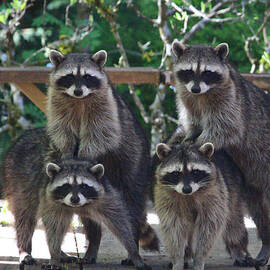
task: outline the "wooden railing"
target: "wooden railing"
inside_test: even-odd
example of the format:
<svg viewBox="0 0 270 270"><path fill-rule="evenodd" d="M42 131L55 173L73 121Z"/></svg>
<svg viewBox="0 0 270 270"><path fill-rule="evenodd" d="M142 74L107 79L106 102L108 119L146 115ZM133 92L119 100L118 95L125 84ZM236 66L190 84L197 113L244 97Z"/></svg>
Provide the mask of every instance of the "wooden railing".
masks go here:
<svg viewBox="0 0 270 270"><path fill-rule="evenodd" d="M45 108L46 96L34 83L47 83L48 81L51 68L41 67L23 67L25 68L9 67L7 68L3 67L0 70L0 83L14 83L18 88L23 93L39 108L45 113ZM171 86L174 82L173 77L171 72L152 68L137 67L129 68L115 68L109 67L105 70L113 84L125 84L129 83L136 84L151 84L158 85L160 82ZM270 90L270 74L242 74L245 78L264 90Z"/></svg>

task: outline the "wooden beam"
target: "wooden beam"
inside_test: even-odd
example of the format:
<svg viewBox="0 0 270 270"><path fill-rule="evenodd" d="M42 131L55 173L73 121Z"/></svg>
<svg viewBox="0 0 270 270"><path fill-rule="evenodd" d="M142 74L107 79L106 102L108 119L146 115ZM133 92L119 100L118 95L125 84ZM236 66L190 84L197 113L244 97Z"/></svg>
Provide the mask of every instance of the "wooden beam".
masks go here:
<svg viewBox="0 0 270 270"><path fill-rule="evenodd" d="M124 68L117 68L109 67L105 69L112 83L119 84L126 84L130 83L135 84L158 84L160 80L160 71L157 69L144 67ZM37 83L48 83L49 75L52 69L44 67L0 67L0 83L18 82L23 83L23 82L30 83L28 82Z"/></svg>
<svg viewBox="0 0 270 270"><path fill-rule="evenodd" d="M43 112L45 113L46 111L46 95L37 87L33 84L24 82L22 83L17 82L13 84L26 96Z"/></svg>

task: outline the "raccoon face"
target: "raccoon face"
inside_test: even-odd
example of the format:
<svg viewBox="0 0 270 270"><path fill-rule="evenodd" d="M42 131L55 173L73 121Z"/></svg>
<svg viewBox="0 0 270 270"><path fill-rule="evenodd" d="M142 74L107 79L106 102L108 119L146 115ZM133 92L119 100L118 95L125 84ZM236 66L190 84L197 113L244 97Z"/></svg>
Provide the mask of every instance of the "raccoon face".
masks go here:
<svg viewBox="0 0 270 270"><path fill-rule="evenodd" d="M59 51L52 50L49 57L51 61L55 68L51 75L51 82L57 90L66 95L76 98L81 99L86 97L95 92L101 90L102 86L107 83L107 79L102 69L106 62L107 56L106 51L102 50L91 56L87 54L69 54L66 56L62 55Z"/></svg>
<svg viewBox="0 0 270 270"><path fill-rule="evenodd" d="M97 200L104 195L104 188L99 179L103 176L104 172L104 168L102 164L98 164L89 168L85 168L82 170L77 167L69 167L63 166L62 168L56 164L52 163L48 163L46 167L46 172L49 177L51 181L47 188L47 192L53 200L64 204L68 206L75 207L79 207L93 202Z"/></svg>
<svg viewBox="0 0 270 270"><path fill-rule="evenodd" d="M177 41L174 41L172 45L172 51L177 60L177 61L174 67L175 75L176 82L181 82L179 83L184 84L187 90L188 91L193 94L201 94L205 93L219 84L225 79L229 76L229 71L224 63L229 52L228 44L224 43L219 44L214 50L214 48L201 45L195 46L188 46L184 45Z"/></svg>
<svg viewBox="0 0 270 270"><path fill-rule="evenodd" d="M215 172L209 158L213 155L214 147L212 143L207 143L198 148L182 146L177 149L171 149L167 144L161 144L157 145L156 152L161 162L157 170L158 180L160 184L167 188L172 189L179 193L183 195L191 195L200 189L209 185L212 181L214 177Z"/></svg>

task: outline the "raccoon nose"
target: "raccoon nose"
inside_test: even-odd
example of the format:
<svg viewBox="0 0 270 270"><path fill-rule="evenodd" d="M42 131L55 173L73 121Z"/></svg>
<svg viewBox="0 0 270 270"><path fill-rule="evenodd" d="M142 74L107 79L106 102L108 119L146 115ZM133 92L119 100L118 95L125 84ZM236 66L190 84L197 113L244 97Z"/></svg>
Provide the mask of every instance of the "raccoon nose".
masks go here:
<svg viewBox="0 0 270 270"><path fill-rule="evenodd" d="M80 96L84 93L83 92L81 89L77 89L74 91L74 95L79 97Z"/></svg>
<svg viewBox="0 0 270 270"><path fill-rule="evenodd" d="M185 186L182 188L182 192L185 194L190 194L192 191L192 187L188 185L189 186Z"/></svg>
<svg viewBox="0 0 270 270"><path fill-rule="evenodd" d="M200 93L201 91L200 87L196 86L193 86L191 89L192 93Z"/></svg>
<svg viewBox="0 0 270 270"><path fill-rule="evenodd" d="M76 195L72 195L72 197L70 199L71 203L74 204L78 204L80 200L80 198Z"/></svg>

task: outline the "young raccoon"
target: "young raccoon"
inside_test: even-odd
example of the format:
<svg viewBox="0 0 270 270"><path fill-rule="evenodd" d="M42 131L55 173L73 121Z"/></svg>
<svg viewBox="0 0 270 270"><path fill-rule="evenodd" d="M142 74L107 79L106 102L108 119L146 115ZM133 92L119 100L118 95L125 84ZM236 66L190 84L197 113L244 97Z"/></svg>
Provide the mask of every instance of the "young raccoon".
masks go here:
<svg viewBox="0 0 270 270"><path fill-rule="evenodd" d="M214 146L210 143L206 143L199 147L195 145L177 144L171 147L163 143L158 145L156 151L158 156L161 161L156 170L156 178L157 182L154 189L155 203L155 208L160 219L161 225L161 230L164 235L164 239L173 262L173 270L183 270L186 257L188 248L191 249L194 270L203 270L206 257L221 232L227 249L234 261L234 265L247 266L254 264L247 250L248 238L243 217L243 202L241 196L242 175L238 169L227 155L223 152L214 153Z"/></svg>
<svg viewBox="0 0 270 270"><path fill-rule="evenodd" d="M62 160L59 164L51 163L46 164L46 174L42 167L32 162L31 157L36 157L36 150L42 150L37 144L35 149L29 149L30 154L25 153L24 162L21 162L23 145L21 141L6 155L3 166L3 187L5 198L9 201L9 206L15 218L15 227L17 235L17 243L20 255L20 262L23 264L33 264L35 261L30 254L32 249L31 242L33 234L38 218L41 217L45 228L49 250L51 255L51 265L58 265L64 262L69 262L74 259L61 251L61 245L64 237L69 227L74 214L78 214L84 226L86 232L86 236L90 244L83 260L88 263L95 263L101 237L100 224L102 221L112 231L124 246L137 269L152 269L144 263L139 255L137 246L134 240L130 222L129 215L121 196L117 190L112 187L104 173L104 168L102 164L93 165L89 160ZM29 142L27 146L31 146Z"/></svg>
<svg viewBox="0 0 270 270"><path fill-rule="evenodd" d="M187 46L175 41L171 47L176 59L174 66L174 72L176 84L176 99L179 117L179 123L186 135L185 140L195 140L199 145L211 141L217 149L225 149L243 173L245 180L245 190L249 211L258 229L258 234L262 241L262 247L256 259L258 265L265 265L269 259L270 253L270 173L270 97L245 79L229 65L226 58L229 52L228 45L224 43L220 44L215 48L201 45Z"/></svg>
<svg viewBox="0 0 270 270"><path fill-rule="evenodd" d="M135 241L137 242L145 236L141 231L141 227L152 233L151 241L147 240L148 244L142 239L141 243L147 248L158 250L158 240L153 230L146 222L145 206L147 189L150 177L150 154L149 145L144 132L133 114L119 94L113 89L103 68L105 64L107 56L106 52L102 50L92 56L88 54L69 54L65 56L56 51L51 51L50 60L55 66L50 78L47 109L48 121L47 128L50 139L55 147L64 157L77 155L78 146L78 158L86 157L96 160L104 165L106 174L110 182L122 195L130 212Z"/></svg>

